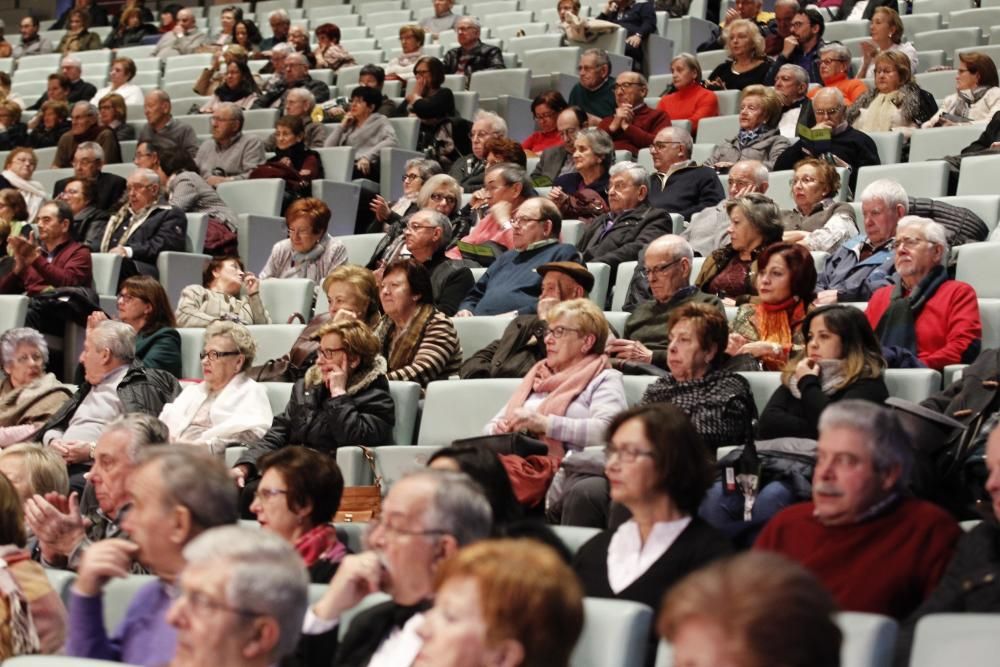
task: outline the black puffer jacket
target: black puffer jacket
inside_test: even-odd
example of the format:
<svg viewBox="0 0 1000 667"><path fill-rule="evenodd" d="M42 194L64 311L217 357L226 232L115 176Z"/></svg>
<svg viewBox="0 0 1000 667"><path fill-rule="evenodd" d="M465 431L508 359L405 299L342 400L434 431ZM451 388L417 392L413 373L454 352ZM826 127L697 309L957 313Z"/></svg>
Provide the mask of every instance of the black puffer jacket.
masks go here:
<svg viewBox="0 0 1000 667"><path fill-rule="evenodd" d="M377 357L373 368L349 385L346 394L332 398L327 387L318 376L318 367L311 368L304 378L295 383L290 399L284 411L275 416L271 427L260 441L252 445L236 463L255 466L258 459L268 453L289 445L301 445L332 454L340 445L357 444L371 446L392 444L395 419L395 409L385 374L387 365L382 357Z"/></svg>

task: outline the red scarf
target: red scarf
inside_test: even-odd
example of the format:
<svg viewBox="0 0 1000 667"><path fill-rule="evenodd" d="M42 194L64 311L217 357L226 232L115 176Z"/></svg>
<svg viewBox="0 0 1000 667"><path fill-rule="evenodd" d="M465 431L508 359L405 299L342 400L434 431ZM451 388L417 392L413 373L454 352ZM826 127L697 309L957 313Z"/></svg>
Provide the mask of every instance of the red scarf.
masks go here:
<svg viewBox="0 0 1000 667"><path fill-rule="evenodd" d="M759 335L758 340L763 341L777 343L782 346L782 354L773 357L769 356L764 358L764 364L768 370L779 368L787 358L791 350L793 339L793 332L805 317L805 304L796 297L791 297L783 301L775 304L760 303L757 307L754 318L754 323Z"/></svg>
<svg viewBox="0 0 1000 667"><path fill-rule="evenodd" d="M340 561L347 552L346 548L338 539L334 526L327 524L320 524L299 537L295 543L295 548L302 558L307 568L311 566L319 560L323 560L335 563Z"/></svg>

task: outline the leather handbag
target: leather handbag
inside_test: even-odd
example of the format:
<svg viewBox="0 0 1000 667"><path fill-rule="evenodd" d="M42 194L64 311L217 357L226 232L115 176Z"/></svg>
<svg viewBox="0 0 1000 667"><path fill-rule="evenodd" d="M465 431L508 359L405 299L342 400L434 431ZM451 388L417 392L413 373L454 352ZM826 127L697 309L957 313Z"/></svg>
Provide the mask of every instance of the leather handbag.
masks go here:
<svg viewBox="0 0 1000 667"><path fill-rule="evenodd" d="M368 522L378 518L381 510L382 494L382 477L377 473L374 454L371 449L362 445L355 445L361 448L365 460L371 470L374 481L374 485L345 487L343 493L339 507L334 517L334 523L357 523Z"/></svg>
<svg viewBox="0 0 1000 667"><path fill-rule="evenodd" d="M453 445L465 445L488 448L500 455L514 455L525 457L536 455L543 456L548 454L548 445L543 441L522 433L507 433L503 434L479 436L460 439L453 441Z"/></svg>

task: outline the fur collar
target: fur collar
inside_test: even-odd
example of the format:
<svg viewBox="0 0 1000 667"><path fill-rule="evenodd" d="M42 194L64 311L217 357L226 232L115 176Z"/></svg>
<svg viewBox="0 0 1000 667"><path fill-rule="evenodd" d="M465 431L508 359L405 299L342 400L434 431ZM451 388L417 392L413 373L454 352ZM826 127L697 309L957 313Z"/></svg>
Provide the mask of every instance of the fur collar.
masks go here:
<svg viewBox="0 0 1000 667"><path fill-rule="evenodd" d="M377 355L370 366L366 369L360 367L349 377L346 389L346 395L352 395L357 394L387 372L387 365L383 356ZM308 390L323 385L322 372L318 364L309 367L304 379L304 385Z"/></svg>
<svg viewBox="0 0 1000 667"><path fill-rule="evenodd" d="M70 386L60 383L52 373L48 373L26 386L15 389L11 384L9 378L4 380L0 392L0 424L7 425L17 424L25 417L49 417L73 394Z"/></svg>
<svg viewBox="0 0 1000 667"><path fill-rule="evenodd" d="M897 98L896 106L900 109L904 122L915 122L920 113L920 90L914 82L910 81L902 86L893 95ZM862 94L848 110L847 117L849 123L853 123L860 114L861 110L867 108L879 93L877 89L871 89Z"/></svg>

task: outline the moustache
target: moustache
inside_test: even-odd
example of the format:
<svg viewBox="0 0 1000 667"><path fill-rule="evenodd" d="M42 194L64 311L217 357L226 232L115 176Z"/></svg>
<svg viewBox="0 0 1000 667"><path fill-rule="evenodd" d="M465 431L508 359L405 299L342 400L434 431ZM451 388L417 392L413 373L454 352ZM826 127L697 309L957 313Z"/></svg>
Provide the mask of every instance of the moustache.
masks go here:
<svg viewBox="0 0 1000 667"><path fill-rule="evenodd" d="M821 483L813 485L813 493L825 496L840 497L844 495L844 491L835 485L830 483Z"/></svg>

